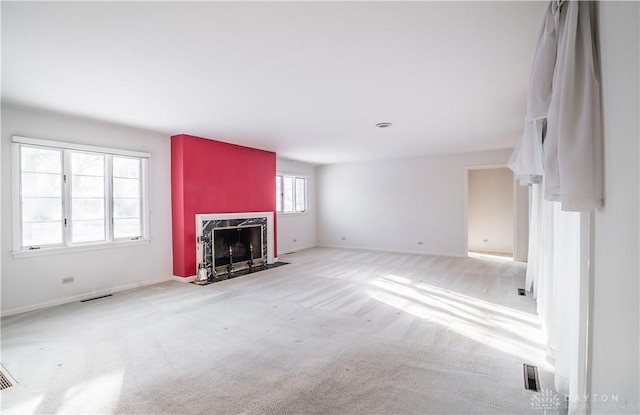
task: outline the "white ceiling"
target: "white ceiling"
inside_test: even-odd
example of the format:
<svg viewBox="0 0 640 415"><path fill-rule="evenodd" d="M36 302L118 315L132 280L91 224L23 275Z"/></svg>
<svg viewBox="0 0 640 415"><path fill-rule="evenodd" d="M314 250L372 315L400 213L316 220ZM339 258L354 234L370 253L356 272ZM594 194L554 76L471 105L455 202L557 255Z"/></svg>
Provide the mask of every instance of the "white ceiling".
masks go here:
<svg viewBox="0 0 640 415"><path fill-rule="evenodd" d="M273 151L282 157L322 164L348 161L507 148L514 145L522 130L527 80L538 23L545 4L539 2L87 2L2 2L2 102L89 117L171 134L186 133ZM392 122L391 128L377 129L375 123Z"/></svg>

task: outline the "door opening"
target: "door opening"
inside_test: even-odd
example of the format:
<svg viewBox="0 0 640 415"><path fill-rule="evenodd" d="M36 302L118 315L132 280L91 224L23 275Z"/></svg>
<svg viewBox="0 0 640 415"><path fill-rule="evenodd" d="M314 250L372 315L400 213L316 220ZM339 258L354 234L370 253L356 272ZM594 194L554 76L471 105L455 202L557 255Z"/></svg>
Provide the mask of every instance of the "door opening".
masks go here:
<svg viewBox="0 0 640 415"><path fill-rule="evenodd" d="M514 259L515 211L514 182L513 172L506 167L468 168L468 249L470 256L488 256L509 259Z"/></svg>

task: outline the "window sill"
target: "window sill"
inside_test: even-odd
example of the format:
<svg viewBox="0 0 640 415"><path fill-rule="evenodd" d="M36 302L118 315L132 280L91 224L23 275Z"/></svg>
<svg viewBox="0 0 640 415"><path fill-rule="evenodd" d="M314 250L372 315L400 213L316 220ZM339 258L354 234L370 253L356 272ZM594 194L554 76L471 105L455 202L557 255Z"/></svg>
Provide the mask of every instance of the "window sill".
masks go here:
<svg viewBox="0 0 640 415"><path fill-rule="evenodd" d="M51 255L55 255L88 251L125 247L129 246L146 245L152 240L148 239L129 240L110 242L104 242L81 245L45 248L30 250L11 251L11 253L14 259L26 258Z"/></svg>
<svg viewBox="0 0 640 415"><path fill-rule="evenodd" d="M278 216L289 217L304 216L308 215L308 211L304 211L306 212L276 212Z"/></svg>

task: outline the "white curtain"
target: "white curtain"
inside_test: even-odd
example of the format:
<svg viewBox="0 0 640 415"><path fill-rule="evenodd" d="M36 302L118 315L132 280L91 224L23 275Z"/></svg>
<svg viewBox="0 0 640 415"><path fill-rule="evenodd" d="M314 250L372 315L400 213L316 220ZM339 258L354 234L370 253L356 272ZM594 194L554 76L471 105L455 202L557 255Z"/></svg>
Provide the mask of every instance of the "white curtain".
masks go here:
<svg viewBox="0 0 640 415"><path fill-rule="evenodd" d="M596 52L593 32L594 4L590 2L564 1L554 0L548 4L539 29L529 85L524 132L513 153L509 165L522 184L531 185L530 236L526 288L534 294L546 339L548 357L555 365L555 388L560 393L578 397L585 392L584 359L586 336L579 326L586 323L584 286L588 281L589 211L603 206L602 163L602 142L599 83ZM570 413L580 412L579 408L570 408Z"/></svg>
<svg viewBox="0 0 640 415"><path fill-rule="evenodd" d="M547 6L539 30L529 83L524 132L508 164L524 184L537 182L540 176L545 175L544 195L546 199L561 202L562 211L587 211L603 206L601 102L594 35L592 31L594 12L594 2L562 1L554 0Z"/></svg>
<svg viewBox="0 0 640 415"><path fill-rule="evenodd" d="M559 202L544 200L543 183L532 184L531 199L531 225L536 227L531 228L527 274L527 289L533 292L546 340L548 358L555 365L555 379L554 386L561 395L567 394L574 397L583 395L582 386L583 379L577 379L576 374L581 372L580 328L581 293L582 285L588 281L583 265L588 258L588 232L588 213L562 211Z"/></svg>

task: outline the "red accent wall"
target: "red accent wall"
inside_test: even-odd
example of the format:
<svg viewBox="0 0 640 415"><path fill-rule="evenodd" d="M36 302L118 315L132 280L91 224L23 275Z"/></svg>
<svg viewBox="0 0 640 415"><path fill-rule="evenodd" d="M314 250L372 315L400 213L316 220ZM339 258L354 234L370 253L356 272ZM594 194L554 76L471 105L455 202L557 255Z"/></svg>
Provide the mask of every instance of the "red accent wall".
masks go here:
<svg viewBox="0 0 640 415"><path fill-rule="evenodd" d="M175 276L188 277L196 274L196 254L195 215L211 213L267 212L274 212L274 227L276 227L275 196L276 153L236 145L183 134L171 137L171 177L173 244L173 272ZM274 240L274 253L278 251Z"/></svg>

